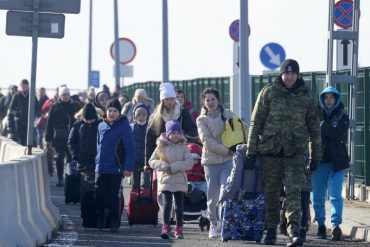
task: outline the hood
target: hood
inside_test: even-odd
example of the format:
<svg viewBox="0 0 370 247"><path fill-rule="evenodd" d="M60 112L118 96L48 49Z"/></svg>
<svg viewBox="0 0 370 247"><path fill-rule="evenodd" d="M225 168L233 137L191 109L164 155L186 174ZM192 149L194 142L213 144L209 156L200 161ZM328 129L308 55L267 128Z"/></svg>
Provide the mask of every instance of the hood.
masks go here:
<svg viewBox="0 0 370 247"><path fill-rule="evenodd" d="M101 95L105 95L109 101L109 99L110 99L108 94L106 92L102 91L100 92L96 94L94 103L95 105L96 106L104 110L105 111L104 107L99 104L98 98L101 97L105 97Z"/></svg>
<svg viewBox="0 0 370 247"><path fill-rule="evenodd" d="M320 93L319 98L319 102L321 107L328 116L338 107L341 101L340 98L340 94L336 88L332 86L329 86L326 88ZM336 95L336 101L332 109L330 109L330 110L325 107L324 100L324 94L326 93L332 93Z"/></svg>
<svg viewBox="0 0 370 247"><path fill-rule="evenodd" d="M174 145L174 143L169 140L166 135L166 133L161 133L161 134L157 140L156 144L159 146L159 145L164 146L170 145ZM182 134L182 138L179 143L185 143L186 141L185 135L184 137Z"/></svg>

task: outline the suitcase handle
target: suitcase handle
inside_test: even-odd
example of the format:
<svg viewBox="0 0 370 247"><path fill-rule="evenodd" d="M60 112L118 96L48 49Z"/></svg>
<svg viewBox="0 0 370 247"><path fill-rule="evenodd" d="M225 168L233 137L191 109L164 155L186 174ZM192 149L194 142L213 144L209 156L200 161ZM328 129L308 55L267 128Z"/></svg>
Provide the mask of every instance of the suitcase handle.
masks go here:
<svg viewBox="0 0 370 247"><path fill-rule="evenodd" d="M139 169L140 174L141 173L150 172L150 198L153 198L153 170L148 171L144 171L144 169L143 168ZM140 197L141 197L141 179L140 177L137 191L137 196Z"/></svg>

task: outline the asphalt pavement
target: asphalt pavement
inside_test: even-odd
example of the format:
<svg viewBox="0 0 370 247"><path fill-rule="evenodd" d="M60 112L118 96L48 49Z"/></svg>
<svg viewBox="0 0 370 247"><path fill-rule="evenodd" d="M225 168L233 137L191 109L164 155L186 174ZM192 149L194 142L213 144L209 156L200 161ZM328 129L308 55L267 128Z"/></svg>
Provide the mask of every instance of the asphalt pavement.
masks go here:
<svg viewBox="0 0 370 247"><path fill-rule="evenodd" d="M125 207L122 218L122 224L118 233L112 233L108 230L86 229L82 227L82 220L80 217L80 204L64 204L64 192L63 188L55 186L56 181L55 174L50 180L52 199L55 204L59 209L62 216L60 228L49 242L42 246L76 246L74 247L82 246L111 247L126 246L131 247L154 246L173 246L178 247L182 246L201 247L206 247L211 246L215 247L222 246L261 246L261 244L257 244L253 242L235 241L222 242L221 239L208 239L208 232L202 232L199 227L196 221L191 222L184 224L184 240L171 238L168 240L164 240L159 237L161 226L160 224L154 227L151 225L135 225L131 228L128 224L126 214L129 190L129 186L124 182ZM320 240L315 237L317 229L316 225L312 223L307 237L307 241L304 246L318 247L319 246L354 246L369 247L370 243L366 243L363 241L354 239L348 236L344 236L342 241L337 242L333 242L329 240ZM286 246L287 237L278 234L277 246Z"/></svg>

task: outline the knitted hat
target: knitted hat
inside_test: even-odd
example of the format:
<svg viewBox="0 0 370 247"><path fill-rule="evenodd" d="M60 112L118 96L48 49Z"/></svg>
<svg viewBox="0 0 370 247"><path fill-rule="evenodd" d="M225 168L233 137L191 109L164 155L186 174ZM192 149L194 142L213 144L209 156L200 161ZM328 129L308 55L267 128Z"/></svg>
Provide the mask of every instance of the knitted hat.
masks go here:
<svg viewBox="0 0 370 247"><path fill-rule="evenodd" d="M147 94L145 90L146 89L138 88L140 89L136 89L134 94L134 98L138 97L139 96L143 96L141 97L147 98Z"/></svg>
<svg viewBox="0 0 370 247"><path fill-rule="evenodd" d="M297 74L299 74L300 69L297 61L292 59L286 59L282 64L280 68L280 74L282 74L288 72L293 72Z"/></svg>
<svg viewBox="0 0 370 247"><path fill-rule="evenodd" d="M109 100L106 107L106 112L108 109L108 108L112 107L117 109L119 113L121 112L121 108L122 108L120 103L118 99L116 98Z"/></svg>
<svg viewBox="0 0 370 247"><path fill-rule="evenodd" d="M67 86L60 86L59 89L59 95L67 95L68 94L69 96L70 92L70 91Z"/></svg>
<svg viewBox="0 0 370 247"><path fill-rule="evenodd" d="M143 103L139 103L134 107L133 114L135 117L135 113L138 109L142 108L141 109L147 110L146 111L149 118L150 113L148 107Z"/></svg>
<svg viewBox="0 0 370 247"><path fill-rule="evenodd" d="M182 132L181 131L181 124L176 120L171 120L167 121L165 125L166 129L166 135L167 137L172 133L176 131Z"/></svg>
<svg viewBox="0 0 370 247"><path fill-rule="evenodd" d="M174 89L174 85L171 83L161 83L160 86L159 90L160 92L160 99L161 101L168 98L176 98L176 93Z"/></svg>
<svg viewBox="0 0 370 247"><path fill-rule="evenodd" d="M91 103L87 103L83 108L82 117L87 120L97 119L97 113L95 108Z"/></svg>

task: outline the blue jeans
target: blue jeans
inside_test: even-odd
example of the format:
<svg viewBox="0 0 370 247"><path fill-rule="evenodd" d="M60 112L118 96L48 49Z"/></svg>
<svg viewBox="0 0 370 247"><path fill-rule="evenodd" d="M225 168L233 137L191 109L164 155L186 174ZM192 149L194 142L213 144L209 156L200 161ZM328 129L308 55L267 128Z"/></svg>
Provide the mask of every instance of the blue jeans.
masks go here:
<svg viewBox="0 0 370 247"><path fill-rule="evenodd" d="M216 207L218 202L226 184L227 179L231 172L233 165L232 160L219 164L209 165L205 165L204 167L208 190L207 189L207 194L208 218L212 224L217 224L217 220L221 220L221 216L220 207Z"/></svg>
<svg viewBox="0 0 370 247"><path fill-rule="evenodd" d="M313 207L315 212L315 216L314 220L317 221L319 226L325 225L325 199L327 191L328 191L330 199L331 211L331 221L332 227L339 226L342 222L343 202L342 195L342 185L344 177L344 170L334 172L334 165L331 163L321 163L318 167L312 174L312 181L313 203Z"/></svg>

